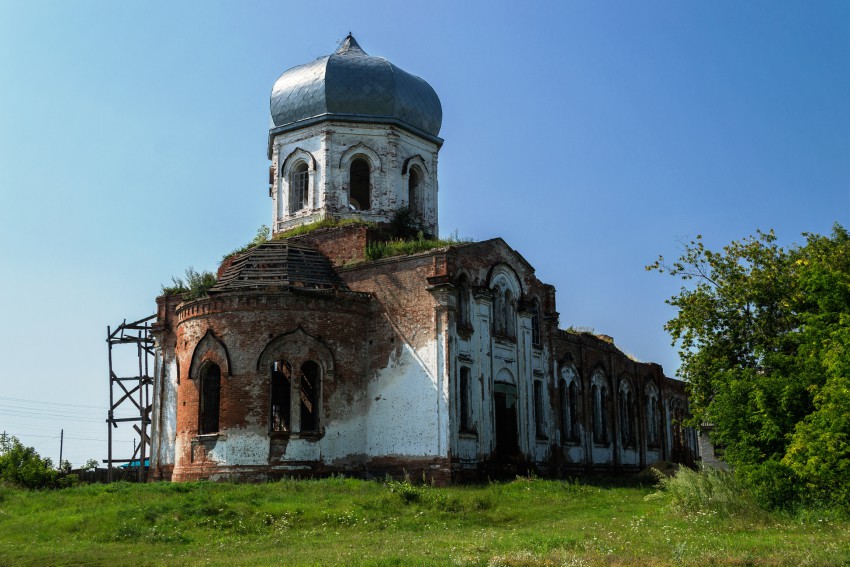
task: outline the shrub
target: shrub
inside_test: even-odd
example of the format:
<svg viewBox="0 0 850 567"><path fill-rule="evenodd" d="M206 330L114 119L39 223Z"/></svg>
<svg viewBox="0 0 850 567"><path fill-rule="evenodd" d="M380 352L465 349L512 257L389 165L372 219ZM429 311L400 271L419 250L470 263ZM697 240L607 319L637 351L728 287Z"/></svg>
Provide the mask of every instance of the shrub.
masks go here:
<svg viewBox="0 0 850 567"><path fill-rule="evenodd" d="M191 300L206 296L209 289L213 287L217 282L216 275L208 271L198 272L191 267L185 270L185 281L180 278L172 277L173 286L162 286L162 293L165 295L186 294L186 300Z"/></svg>
<svg viewBox="0 0 850 567"><path fill-rule="evenodd" d="M791 468L775 460L768 460L756 465L741 465L736 471L742 482L756 503L765 509L780 510L791 510L799 504L801 495L800 493L801 479Z"/></svg>
<svg viewBox="0 0 850 567"><path fill-rule="evenodd" d="M40 457L34 448L24 446L16 437L4 435L0 439L0 481L31 489L52 488L61 487L73 483L73 479L66 481L53 467L51 459Z"/></svg>
<svg viewBox="0 0 850 567"><path fill-rule="evenodd" d="M745 491L733 473L710 467L703 467L699 472L682 466L673 477L668 477L658 473L659 485L663 492L669 494L673 508L684 513L699 513L717 515L723 517L753 515L761 511Z"/></svg>
<svg viewBox="0 0 850 567"><path fill-rule="evenodd" d="M394 214L389 224L389 230L392 237L401 240L427 239L429 240L433 239L433 235L429 234L424 224L417 218L414 215L409 208L403 207Z"/></svg>

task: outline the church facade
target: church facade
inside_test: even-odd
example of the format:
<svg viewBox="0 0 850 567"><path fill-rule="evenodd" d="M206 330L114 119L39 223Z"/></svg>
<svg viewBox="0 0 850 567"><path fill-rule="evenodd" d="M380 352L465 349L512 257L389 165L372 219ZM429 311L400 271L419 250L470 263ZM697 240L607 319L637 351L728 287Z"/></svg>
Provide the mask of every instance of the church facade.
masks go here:
<svg viewBox="0 0 850 567"><path fill-rule="evenodd" d="M272 121L268 149L273 220L272 239L223 261L216 285L198 300L171 294L157 298L157 359L152 416L151 476L178 481L201 479L269 479L285 476L318 476L337 473L371 477L403 474L443 482L534 472L554 476L596 471L636 471L659 460L690 462L697 452L694 432L680 425L688 410L683 384L665 376L660 365L631 360L608 337L560 329L554 288L537 279L533 266L501 239L439 246L421 252L371 259L369 247L389 239L387 230L402 214L428 235L438 234L437 175L442 110L436 94L428 84L382 58L367 55L350 35L333 54L286 71L275 84L271 96ZM298 233L294 228L332 219L329 227Z"/></svg>

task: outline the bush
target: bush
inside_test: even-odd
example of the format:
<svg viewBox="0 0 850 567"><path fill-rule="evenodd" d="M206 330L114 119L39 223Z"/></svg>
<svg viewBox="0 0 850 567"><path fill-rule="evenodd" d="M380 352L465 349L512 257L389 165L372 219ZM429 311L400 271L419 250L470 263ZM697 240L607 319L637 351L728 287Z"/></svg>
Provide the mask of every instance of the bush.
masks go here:
<svg viewBox="0 0 850 567"><path fill-rule="evenodd" d="M3 435L0 439L0 481L31 489L58 488L75 483L73 479L65 480L66 477L53 468L51 458L41 458L34 448L24 446L16 437Z"/></svg>
<svg viewBox="0 0 850 567"><path fill-rule="evenodd" d="M198 272L191 267L185 270L186 281L172 276L173 286L162 286L162 293L165 295L186 294L186 300L191 300L206 296L209 289L213 287L217 282L216 275L208 271Z"/></svg>
<svg viewBox="0 0 850 567"><path fill-rule="evenodd" d="M671 504L676 510L686 513L702 513L724 517L754 515L760 512L759 506L749 497L733 473L709 467L696 471L682 466L673 477L667 477L659 473L659 485L663 492L671 496Z"/></svg>
<svg viewBox="0 0 850 567"><path fill-rule="evenodd" d="M753 499L758 505L766 509L777 510L790 510L796 507L800 502L800 495L801 478L789 467L774 460L768 460L760 464L742 466L736 469L743 485L747 488Z"/></svg>

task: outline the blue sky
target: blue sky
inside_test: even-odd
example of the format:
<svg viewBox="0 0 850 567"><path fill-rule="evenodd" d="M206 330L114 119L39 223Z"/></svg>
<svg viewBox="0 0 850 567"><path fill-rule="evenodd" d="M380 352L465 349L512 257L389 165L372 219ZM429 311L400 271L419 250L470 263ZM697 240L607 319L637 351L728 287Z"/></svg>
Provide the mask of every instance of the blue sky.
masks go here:
<svg viewBox="0 0 850 567"><path fill-rule="evenodd" d="M671 376L679 363L662 324L674 314L664 302L680 284L642 269L659 255L675 256L680 240L700 234L715 248L760 229L774 228L784 244L801 241L801 232L829 232L834 221L850 226L850 9L847 2L488 2L179 2L0 2L0 354L4 363L0 392L0 427L56 460L60 427L66 430L65 456L76 464L105 456L107 395L106 326L153 313L160 286L189 267L214 270L222 255L250 240L271 215L265 155L270 87L284 70L333 51L350 30L364 49L428 80L441 98L444 114L440 160L440 231L478 239L501 236L536 267L539 278L556 286L562 326L588 327L613 336L622 349L640 359L659 362ZM132 451L132 436L119 430L115 436Z"/></svg>

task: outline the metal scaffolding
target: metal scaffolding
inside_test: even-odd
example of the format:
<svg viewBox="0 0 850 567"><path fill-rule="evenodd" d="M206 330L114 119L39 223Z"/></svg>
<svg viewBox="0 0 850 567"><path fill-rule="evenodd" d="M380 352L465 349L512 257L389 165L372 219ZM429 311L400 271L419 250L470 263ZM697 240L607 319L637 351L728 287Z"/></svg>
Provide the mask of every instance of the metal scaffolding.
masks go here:
<svg viewBox="0 0 850 567"><path fill-rule="evenodd" d="M149 373L151 359L154 355L154 340L150 333L152 320L157 316L153 315L130 323L125 320L113 330L107 326L107 338L109 357L109 393L110 401L107 419L108 439L108 459L104 460L108 467L108 482L112 481L114 463L138 463L138 479L141 483L146 480L146 459L149 454L150 439L148 435L148 427L151 423L151 387L154 379ZM117 429L120 423L132 423L138 439L134 446L133 455L128 459L113 459L113 429ZM135 345L138 363L138 375L120 378L114 370L113 347L118 345ZM132 414L139 413L130 417L116 417L115 410L122 406L130 408Z"/></svg>

